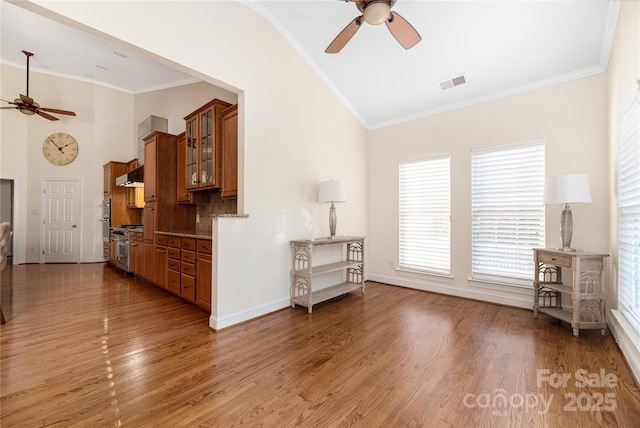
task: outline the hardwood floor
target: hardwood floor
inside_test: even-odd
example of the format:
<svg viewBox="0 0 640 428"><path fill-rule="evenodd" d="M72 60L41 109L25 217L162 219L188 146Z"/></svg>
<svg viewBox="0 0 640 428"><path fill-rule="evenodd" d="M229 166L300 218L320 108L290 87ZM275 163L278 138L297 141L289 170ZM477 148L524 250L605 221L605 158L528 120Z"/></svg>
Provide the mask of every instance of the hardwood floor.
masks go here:
<svg viewBox="0 0 640 428"><path fill-rule="evenodd" d="M585 332L575 339L567 325L559 325L543 315L537 321L529 311L368 282L365 295L354 294L315 307L312 315L304 309L288 309L216 333L208 329L208 315L147 283L100 264L81 265L25 265L10 267L1 273L2 306L8 323L0 327L0 419L2 427L230 427L234 426L305 427L361 426L366 427L638 427L640 423L640 392L611 336L601 337L595 332ZM565 386L560 383L562 376L569 376Z"/></svg>

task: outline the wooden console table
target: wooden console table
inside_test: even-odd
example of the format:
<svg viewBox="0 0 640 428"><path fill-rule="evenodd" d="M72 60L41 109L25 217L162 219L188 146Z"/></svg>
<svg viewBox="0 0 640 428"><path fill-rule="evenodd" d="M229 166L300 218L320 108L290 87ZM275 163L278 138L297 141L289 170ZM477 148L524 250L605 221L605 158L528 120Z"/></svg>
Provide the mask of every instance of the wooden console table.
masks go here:
<svg viewBox="0 0 640 428"><path fill-rule="evenodd" d="M310 240L291 240L292 258L291 285L290 289L292 309L297 304L308 308L308 312L312 313L313 305L359 289L363 294L365 290L364 273L364 237L352 237L322 238ZM313 264L314 250L315 246L340 245L345 247L341 260L336 262L317 266ZM313 287L313 278L317 276L340 271L344 272L343 277L345 281L316 291Z"/></svg>
<svg viewBox="0 0 640 428"><path fill-rule="evenodd" d="M579 329L600 329L603 336L608 335L608 329L606 321L605 260L608 255L578 251L570 252L553 249L543 249L539 248L533 250L535 263L534 282L534 302L533 306L534 318L538 318L538 313L542 313L571 324L574 336L579 337ZM562 279L562 268L570 269L573 274L571 285L564 285ZM562 307L562 294L570 295L572 302L572 311L566 310Z"/></svg>

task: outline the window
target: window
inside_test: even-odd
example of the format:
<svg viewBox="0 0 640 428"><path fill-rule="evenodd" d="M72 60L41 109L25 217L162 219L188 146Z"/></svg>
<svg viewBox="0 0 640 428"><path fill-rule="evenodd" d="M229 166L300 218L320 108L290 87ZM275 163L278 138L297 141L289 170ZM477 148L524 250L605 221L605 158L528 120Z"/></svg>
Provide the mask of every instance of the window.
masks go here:
<svg viewBox="0 0 640 428"><path fill-rule="evenodd" d="M534 142L472 151L472 279L483 280L494 280L498 282L513 282L530 284L534 269L532 248L544 247L544 211L543 198L545 171L544 167L545 151L544 142Z"/></svg>
<svg viewBox="0 0 640 428"><path fill-rule="evenodd" d="M450 160L448 156L419 161L400 163L399 174L400 239L399 246L400 250L399 263L400 268L448 275L450 271Z"/></svg>
<svg viewBox="0 0 640 428"><path fill-rule="evenodd" d="M637 92L623 113L619 125L618 178L618 232L619 236L618 261L619 309L634 328L636 332L640 332L640 110Z"/></svg>

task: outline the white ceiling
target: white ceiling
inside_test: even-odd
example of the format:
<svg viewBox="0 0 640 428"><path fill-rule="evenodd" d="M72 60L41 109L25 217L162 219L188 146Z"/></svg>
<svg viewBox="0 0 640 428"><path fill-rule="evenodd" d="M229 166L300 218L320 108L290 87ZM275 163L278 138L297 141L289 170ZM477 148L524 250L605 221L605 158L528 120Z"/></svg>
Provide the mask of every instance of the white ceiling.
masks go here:
<svg viewBox="0 0 640 428"><path fill-rule="evenodd" d="M336 93L367 129L373 129L470 105L606 71L619 7L619 0L457 1L424 1L398 0L393 9L411 23L422 36L422 41L411 50L404 50L395 40L384 25L374 27L365 23L341 52L331 56L323 51L338 33L360 13L354 4L333 0L268 1L244 2L271 22ZM31 70L95 82L133 93L139 93L194 82L192 77L149 60L124 48L110 44L2 1L1 6L1 62L24 67L26 60L22 50L34 52L30 65ZM442 91L438 82L464 73L467 83ZM0 98L13 100L25 88L15 88L16 93L0 94ZM129 56L125 60L113 52Z"/></svg>

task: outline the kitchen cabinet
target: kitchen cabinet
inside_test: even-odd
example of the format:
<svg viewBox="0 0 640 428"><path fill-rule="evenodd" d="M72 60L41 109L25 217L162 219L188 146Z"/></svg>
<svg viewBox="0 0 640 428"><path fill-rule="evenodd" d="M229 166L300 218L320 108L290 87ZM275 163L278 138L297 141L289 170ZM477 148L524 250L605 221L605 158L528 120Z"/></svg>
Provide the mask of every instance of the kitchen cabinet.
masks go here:
<svg viewBox="0 0 640 428"><path fill-rule="evenodd" d="M143 211L144 237L144 278L156 283L155 250L155 231L195 230L196 207L194 205L180 204L176 200L177 148L177 136L157 131L145 137L145 160L144 181L145 205ZM164 275L161 279L166 287L166 280ZM164 264L164 259L160 259Z"/></svg>
<svg viewBox="0 0 640 428"><path fill-rule="evenodd" d="M103 165L104 183L103 181L104 193L104 199L111 199L111 227L118 227L124 224L140 224L141 220L141 215L140 210L133 209L129 209L127 205L127 188L116 185L116 178L121 175L126 174L128 167L127 163L111 161Z"/></svg>
<svg viewBox="0 0 640 428"><path fill-rule="evenodd" d="M197 239L196 269L196 304L209 312L211 311L212 289L212 240Z"/></svg>
<svg viewBox="0 0 640 428"><path fill-rule="evenodd" d="M238 105L236 104L224 110L221 114L221 126L222 130L221 143L221 199L236 199L237 195L238 177L237 179L238 169Z"/></svg>
<svg viewBox="0 0 640 428"><path fill-rule="evenodd" d="M167 238L167 236L160 235L156 235L155 244L155 284L163 288L167 288L168 270Z"/></svg>
<svg viewBox="0 0 640 428"><path fill-rule="evenodd" d="M364 273L364 237L338 237L334 239L328 238L322 238L307 240L299 240L291 241L292 257L291 285L290 289L292 309L297 304L308 308L308 313L312 313L312 309L314 305L359 289L363 294L365 290ZM313 261L314 257L314 251L320 246L342 246L342 258L335 262L316 266ZM343 282L320 289L314 289L313 281L315 277L341 271Z"/></svg>
<svg viewBox="0 0 640 428"><path fill-rule="evenodd" d="M147 279L148 281L155 282L155 233L156 203L146 203L143 210L143 223L144 227L143 232L143 262L141 274L143 278Z"/></svg>
<svg viewBox="0 0 640 428"><path fill-rule="evenodd" d="M180 295L180 278L181 274L180 270L181 248L181 239L178 237L170 236L168 239L168 282L167 289L174 294Z"/></svg>
<svg viewBox="0 0 640 428"><path fill-rule="evenodd" d="M167 238L167 262L166 266L167 290L187 301L196 305L210 312L211 308L212 264L212 241L208 239L202 239L194 237L163 235ZM155 284L160 285L157 278Z"/></svg>
<svg viewBox="0 0 640 428"><path fill-rule="evenodd" d="M157 169L157 154L158 138L156 138L157 134L154 133L152 138L148 140L145 139L145 154L144 183L145 183L144 190L144 201L149 202L156 201L157 193L157 177L156 173Z"/></svg>
<svg viewBox="0 0 640 428"><path fill-rule="evenodd" d="M117 176L117 170L114 175L114 162L109 162L103 166L103 178L104 198L106 199L110 197L112 192L112 188L115 187L115 179ZM116 163L115 168L118 168L118 165Z"/></svg>
<svg viewBox="0 0 640 428"><path fill-rule="evenodd" d="M144 242L143 237L143 232L139 230L132 230L130 233L130 264L131 272L135 275L142 275L143 259L143 246Z"/></svg>
<svg viewBox="0 0 640 428"><path fill-rule="evenodd" d="M127 208L133 208L140 209L144 207L144 189L139 187L125 187L126 197L126 204ZM127 172L133 171L135 169L139 167L138 159L133 159L127 163Z"/></svg>
<svg viewBox="0 0 640 428"><path fill-rule="evenodd" d="M177 181L176 186L177 190L176 197L177 202L181 203L206 205L210 203L210 194L207 192L193 192L187 189L187 175L186 170L187 146L186 133L184 132L177 136Z"/></svg>
<svg viewBox="0 0 640 428"><path fill-rule="evenodd" d="M217 189L221 187L221 173L220 169L221 155L221 118L220 113L232 105L218 99L214 99L185 117L186 129L186 186L188 190Z"/></svg>
<svg viewBox="0 0 640 428"><path fill-rule="evenodd" d="M110 235L109 248L109 255L108 260L110 264L115 265L117 261L117 243L113 236L113 234Z"/></svg>
<svg viewBox="0 0 640 428"><path fill-rule="evenodd" d="M186 300L195 303L196 299L196 239L190 238L181 238L181 288L180 295Z"/></svg>
<svg viewBox="0 0 640 428"><path fill-rule="evenodd" d="M534 275L534 302L533 306L534 318L538 318L538 313L542 313L571 324L574 336L579 337L579 329L600 329L603 336L609 334L606 319L605 262L608 255L575 250L570 252L553 249L535 248L534 253L535 270ZM570 270L572 274L572 280L570 285L564 285L562 277L562 268ZM563 308L562 295L568 296L571 300L572 306L570 310Z"/></svg>

